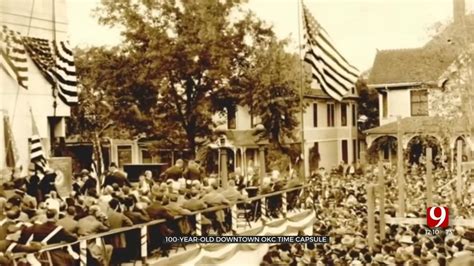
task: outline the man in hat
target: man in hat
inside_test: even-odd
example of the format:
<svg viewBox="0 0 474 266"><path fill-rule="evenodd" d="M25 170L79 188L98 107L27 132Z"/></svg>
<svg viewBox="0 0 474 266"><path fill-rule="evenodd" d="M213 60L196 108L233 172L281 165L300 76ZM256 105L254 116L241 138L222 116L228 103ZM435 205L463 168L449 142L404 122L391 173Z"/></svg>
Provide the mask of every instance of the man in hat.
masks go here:
<svg viewBox="0 0 474 266"><path fill-rule="evenodd" d="M176 181L177 180L183 176L184 166L184 162L182 159L178 159L175 164L175 165L170 167L164 172L160 175L160 179L162 180L166 180L171 179Z"/></svg>
<svg viewBox="0 0 474 266"><path fill-rule="evenodd" d="M205 202L198 198L200 197L199 191L198 191L194 189L185 194L186 201L183 203L182 207L191 211L196 211L201 210L207 208L207 204L203 203Z"/></svg>
<svg viewBox="0 0 474 266"><path fill-rule="evenodd" d="M47 195L52 191L56 191L55 182L57 176L56 172L53 169L47 168L43 178L41 178L38 185L40 194L40 200L37 201L39 202L44 201L46 196Z"/></svg>
<svg viewBox="0 0 474 266"><path fill-rule="evenodd" d="M79 236L83 236L95 234L102 232L108 231L109 229L108 225L106 225L100 221L99 216L100 218L100 207L96 205L95 206L91 206L88 211L88 215L78 220L78 228L77 232Z"/></svg>
<svg viewBox="0 0 474 266"><path fill-rule="evenodd" d="M186 169L184 172L184 177L188 180L202 180L202 170L201 170L199 165L193 160L190 160Z"/></svg>
<svg viewBox="0 0 474 266"><path fill-rule="evenodd" d="M92 177L90 173L87 169L83 169L81 172L81 177L83 184L81 188L81 194L86 195L87 195L87 192L92 189L97 189L97 184L98 182L96 178Z"/></svg>
<svg viewBox="0 0 474 266"><path fill-rule="evenodd" d="M120 206L120 202L116 199L112 199L109 203L109 208L106 214L110 225L110 229L115 229L132 226L133 224L131 220L121 212ZM121 255L125 250L126 252L127 244L124 232L118 234L114 234L109 236L105 238L106 243L111 244L114 248L112 256L112 262L118 263L122 262L122 259L126 257Z"/></svg>
<svg viewBox="0 0 474 266"><path fill-rule="evenodd" d="M76 210L74 206L70 206L68 207L67 207L65 216L62 218L58 220L57 224L63 227L64 229L72 234L76 234L78 229L78 223L75 219L74 217L76 216Z"/></svg>
<svg viewBox="0 0 474 266"><path fill-rule="evenodd" d="M113 184L116 184L120 187L127 186L132 187L132 186L127 178L127 174L123 172L118 169L117 165L113 162L112 162L109 167L109 171L105 178L104 182L102 186L103 187L105 187L109 185L113 186Z"/></svg>

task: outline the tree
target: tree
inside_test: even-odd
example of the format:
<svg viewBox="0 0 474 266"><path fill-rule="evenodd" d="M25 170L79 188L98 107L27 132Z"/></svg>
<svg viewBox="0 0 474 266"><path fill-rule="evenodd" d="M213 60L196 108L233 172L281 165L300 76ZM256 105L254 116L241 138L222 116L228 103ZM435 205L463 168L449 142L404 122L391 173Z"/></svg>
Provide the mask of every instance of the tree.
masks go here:
<svg viewBox="0 0 474 266"><path fill-rule="evenodd" d="M110 82L115 79L113 69L120 66L120 60L124 59L117 56L117 49L107 49L103 47L98 47L85 50L75 49L75 57L76 69L78 74L80 94L79 93L80 104L71 108L71 119L68 120L68 130L69 134L79 136L81 141L89 141L93 143L93 153L95 157L99 162L103 161L101 149L101 138L106 134L110 137L118 137L122 131L110 130L115 124L116 112L112 105L114 101L110 94L110 88L115 82Z"/></svg>
<svg viewBox="0 0 474 266"><path fill-rule="evenodd" d="M251 114L255 117L259 117L264 128L263 132L260 132L261 137L268 138L271 144L277 149L293 158L297 157L301 153L293 146L286 145L296 141L300 138L294 134L299 127L300 102L299 91L302 85L304 90L310 89L311 81L310 76L307 71L303 72L303 81L301 77L301 61L297 55L286 52L285 48L287 44L287 40L279 41L275 38L270 38L255 45L255 49L250 62L244 70L244 78L241 84L245 89L245 93L241 94L240 104L248 106Z"/></svg>
<svg viewBox="0 0 474 266"><path fill-rule="evenodd" d="M358 106L358 110L359 116L361 123L359 123L359 130L364 131L371 128L377 127L379 124L379 111L378 92L374 89L367 87L367 80L361 77L356 83L356 87L359 97L357 101Z"/></svg>
<svg viewBox="0 0 474 266"><path fill-rule="evenodd" d="M150 136L157 134L173 146L184 145L194 152L199 139L204 139L212 133L213 125L212 114L226 109L221 97L232 94L225 92L232 90L232 84L242 76L241 70L251 50L252 38L273 34L269 27L265 28L251 13L238 10L243 0L212 1L208 0L196 1L186 0L180 1L119 0L115 1L103 1L97 12L101 23L111 26L119 25L123 27L122 34L125 40L121 54L126 57L127 65L113 70L117 80L114 92L117 101L123 104L131 104L136 111L135 122L125 125Z"/></svg>

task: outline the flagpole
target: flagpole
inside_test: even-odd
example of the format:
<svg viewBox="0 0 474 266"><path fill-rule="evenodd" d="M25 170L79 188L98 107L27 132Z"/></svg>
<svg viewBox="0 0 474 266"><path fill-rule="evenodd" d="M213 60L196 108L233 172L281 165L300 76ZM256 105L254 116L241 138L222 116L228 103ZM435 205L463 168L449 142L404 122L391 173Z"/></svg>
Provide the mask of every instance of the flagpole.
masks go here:
<svg viewBox="0 0 474 266"><path fill-rule="evenodd" d="M301 27L302 29L301 20L302 16L301 14L302 0L300 1L298 0L298 39L299 43L300 63L300 78L299 99L300 121L301 129L300 127L301 147L301 157L302 161L301 174L301 178L304 182L306 181L305 162L306 161L305 154L305 147L304 124L304 110L303 99L304 99L303 95L304 73L303 56L301 36Z"/></svg>

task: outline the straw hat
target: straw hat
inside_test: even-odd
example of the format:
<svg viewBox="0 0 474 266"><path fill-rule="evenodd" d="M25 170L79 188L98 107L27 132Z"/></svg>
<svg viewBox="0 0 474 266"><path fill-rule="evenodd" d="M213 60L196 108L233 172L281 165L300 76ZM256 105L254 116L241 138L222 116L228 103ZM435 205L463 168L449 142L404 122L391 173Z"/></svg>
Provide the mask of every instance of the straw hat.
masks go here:
<svg viewBox="0 0 474 266"><path fill-rule="evenodd" d="M342 244L348 248L352 248L355 244L355 240L354 237L348 235L344 235L343 239L341 240L341 244Z"/></svg>

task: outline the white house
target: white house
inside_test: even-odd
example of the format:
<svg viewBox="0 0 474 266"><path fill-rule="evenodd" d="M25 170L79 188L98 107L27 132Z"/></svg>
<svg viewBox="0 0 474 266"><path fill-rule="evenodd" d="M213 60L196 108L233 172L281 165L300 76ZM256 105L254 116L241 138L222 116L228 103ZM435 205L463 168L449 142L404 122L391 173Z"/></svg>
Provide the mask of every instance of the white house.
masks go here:
<svg viewBox="0 0 474 266"><path fill-rule="evenodd" d="M364 144L358 139L357 121L358 117L357 110L357 94L354 88L340 103L334 100L319 89L313 89L305 97L305 101L309 103L304 111L305 163L305 171L308 176L310 171L322 167L329 169L336 166L342 162L349 164L356 163L360 158L360 150L364 148ZM233 147L233 151L235 155L235 163L234 167L239 167L244 171L251 164L259 167L259 147L261 151L266 143L259 142L253 134L257 129L256 127L260 122L259 118L250 116L248 107L238 106L234 116L227 118L227 122L222 123L219 129L227 130L227 136ZM299 137L301 133L295 132L295 135Z"/></svg>
<svg viewBox="0 0 474 266"><path fill-rule="evenodd" d="M52 139L65 136L65 119L70 116L70 107L58 97L53 97L53 87L51 83L44 76L39 68L33 61L31 55L27 55L27 65L28 89L21 87L12 76L8 74L7 66L2 62L0 69L0 169L7 167L7 153L14 149L17 166L22 165L24 173L28 169L29 159L29 139L32 135L32 113L47 155L50 151ZM18 36L36 38L47 40L67 40L67 21L65 0L55 0L53 9L53 2L49 0L0 0L0 24L5 35L5 29L14 31ZM5 143L5 139L13 136L14 142ZM8 49L8 45L3 38L2 49ZM11 136L5 136L5 132L11 132ZM55 23L52 22L55 17ZM57 95L58 91L54 91Z"/></svg>
<svg viewBox="0 0 474 266"><path fill-rule="evenodd" d="M454 157L454 148L457 140L463 141L465 155L469 155L469 146L472 151L472 126L460 117L464 114L473 112L464 110L468 93L462 90L473 84L469 79L467 66L471 65L474 21L474 15L465 15L465 4L463 0L453 0L453 22L448 25L438 34L422 47L413 49L403 49L378 51L368 79L368 85L379 92L379 112L380 126L366 131L367 137L367 145L369 149L376 141L389 138L396 140L398 128L403 136L401 141L403 149L410 149L410 161L415 162L423 151L418 140L422 136L431 138L436 142L434 156L441 149L441 153L445 153ZM388 159L393 152L385 145L385 158ZM447 140L450 151L446 152L442 147ZM442 121L451 121L448 125ZM418 155L413 153L416 148ZM396 122L399 116L400 124ZM412 145L418 146L413 149Z"/></svg>

